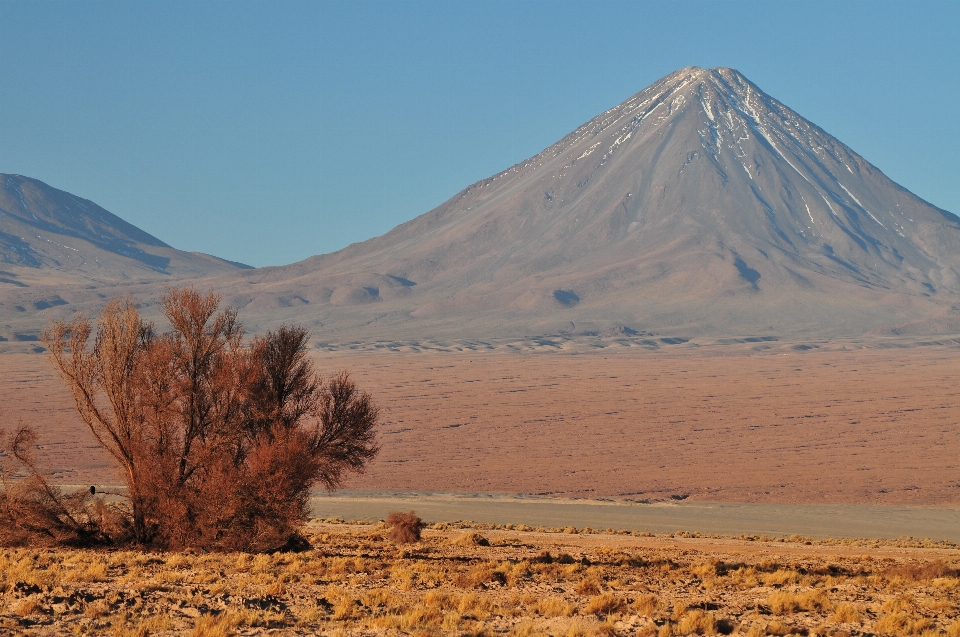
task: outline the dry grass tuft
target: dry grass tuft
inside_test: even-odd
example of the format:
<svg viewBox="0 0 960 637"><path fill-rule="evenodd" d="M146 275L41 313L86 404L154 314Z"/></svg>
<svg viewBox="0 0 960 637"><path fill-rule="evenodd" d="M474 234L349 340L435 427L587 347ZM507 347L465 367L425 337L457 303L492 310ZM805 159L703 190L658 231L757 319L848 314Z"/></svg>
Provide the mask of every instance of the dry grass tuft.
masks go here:
<svg viewBox="0 0 960 637"><path fill-rule="evenodd" d="M631 606L633 610L642 616L653 617L659 605L659 602L657 596L652 594L642 594L636 598Z"/></svg>
<svg viewBox="0 0 960 637"><path fill-rule="evenodd" d="M676 626L677 633L681 635L713 635L718 633L718 627L716 619L713 614L697 609L685 614L679 621Z"/></svg>
<svg viewBox="0 0 960 637"><path fill-rule="evenodd" d="M426 525L416 514L414 510L407 513L397 512L390 512L386 521L387 525L391 527L388 536L391 541L398 544L411 543L419 542L421 538L421 534Z"/></svg>
<svg viewBox="0 0 960 637"><path fill-rule="evenodd" d="M588 577L581 580L577 585L575 589L576 593L581 596L589 596L598 595L601 591L601 586L599 581L594 577Z"/></svg>
<svg viewBox="0 0 960 637"><path fill-rule="evenodd" d="M576 614L576 605L570 603L565 599L558 597L549 597L542 600L533 607L534 612L547 618L562 617L568 617Z"/></svg>
<svg viewBox="0 0 960 637"><path fill-rule="evenodd" d="M490 546L490 542L482 535L476 532L467 532L456 538L452 543L454 546L467 547L486 547Z"/></svg>
<svg viewBox="0 0 960 637"><path fill-rule="evenodd" d="M624 610L627 606L625 600L611 593L604 593L594 597L589 600L585 609L585 613L599 615L609 615Z"/></svg>
<svg viewBox="0 0 960 637"><path fill-rule="evenodd" d="M833 623L839 623L843 624L850 623L861 623L862 614L856 605L849 603L842 603L837 606L833 614L830 616L829 621Z"/></svg>
<svg viewBox="0 0 960 637"><path fill-rule="evenodd" d="M191 633L191 637L230 637L236 634L236 629L239 623L238 618L227 613L218 616L206 615L198 619Z"/></svg>

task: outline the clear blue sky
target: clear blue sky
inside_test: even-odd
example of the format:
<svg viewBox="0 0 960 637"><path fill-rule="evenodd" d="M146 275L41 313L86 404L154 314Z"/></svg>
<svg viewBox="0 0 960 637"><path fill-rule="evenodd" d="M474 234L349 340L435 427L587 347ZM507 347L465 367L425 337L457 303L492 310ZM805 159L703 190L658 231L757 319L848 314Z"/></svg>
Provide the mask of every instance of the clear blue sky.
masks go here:
<svg viewBox="0 0 960 637"><path fill-rule="evenodd" d="M259 265L288 263L375 236L438 205L464 187L539 152L582 123L672 71L687 65L735 67L765 90L846 143L902 185L936 205L960 214L960 2L556 2L534 1L366 2L22 1L0 0L0 171L31 176L95 202L176 247Z"/></svg>

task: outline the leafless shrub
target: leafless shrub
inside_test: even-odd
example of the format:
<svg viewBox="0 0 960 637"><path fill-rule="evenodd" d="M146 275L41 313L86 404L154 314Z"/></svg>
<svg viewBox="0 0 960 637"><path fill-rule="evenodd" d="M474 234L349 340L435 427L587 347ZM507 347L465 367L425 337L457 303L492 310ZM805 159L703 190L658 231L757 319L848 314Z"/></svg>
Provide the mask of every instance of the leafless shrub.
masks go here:
<svg viewBox="0 0 960 637"><path fill-rule="evenodd" d="M391 527L388 533L388 537L392 542L400 544L418 542L421 538L421 533L426 524L412 510L408 513L396 512L389 513L386 521L387 525Z"/></svg>
<svg viewBox="0 0 960 637"><path fill-rule="evenodd" d="M170 289L163 299L163 311L172 329L159 335L141 316L131 299L110 301L100 317L92 347L87 346L94 328L82 315L69 322L55 322L43 337L54 361L73 394L78 412L98 441L121 466L129 501L129 525L135 542L172 550L190 546L226 550L271 550L286 546L306 518L309 489L318 484L332 490L340 485L346 472L360 472L378 450L374 433L379 411L367 393L359 391L345 371L325 381L315 371L306 353L308 334L303 328L285 326L243 345L243 330L233 309L219 310L220 297L187 289Z"/></svg>
<svg viewBox="0 0 960 637"><path fill-rule="evenodd" d="M7 439L7 447L19 472L6 465L0 466L2 485L0 492L0 546L94 546L108 543L112 537L123 538L127 530L121 512L103 502L103 498L95 498L91 489L82 489L70 494L64 494L60 488L46 482L31 455L37 439L35 434L29 427L21 427ZM17 480L15 474L21 474Z"/></svg>

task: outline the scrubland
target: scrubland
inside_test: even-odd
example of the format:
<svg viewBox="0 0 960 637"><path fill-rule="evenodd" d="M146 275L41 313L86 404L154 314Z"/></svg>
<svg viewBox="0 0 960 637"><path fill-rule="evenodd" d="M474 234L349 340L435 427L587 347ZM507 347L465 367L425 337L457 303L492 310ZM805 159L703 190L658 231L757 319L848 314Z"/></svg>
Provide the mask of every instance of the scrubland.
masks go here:
<svg viewBox="0 0 960 637"><path fill-rule="evenodd" d="M420 542L398 545L390 541L385 525L314 521L304 529L313 549L297 553L264 554L43 549L5 549L0 552L0 634L210 635L287 634L362 635L712 635L879 635L960 636L960 551L951 545L911 542L839 542L760 538L699 538L688 534L660 536L574 529L538 529L509 525L436 524L424 531Z"/></svg>

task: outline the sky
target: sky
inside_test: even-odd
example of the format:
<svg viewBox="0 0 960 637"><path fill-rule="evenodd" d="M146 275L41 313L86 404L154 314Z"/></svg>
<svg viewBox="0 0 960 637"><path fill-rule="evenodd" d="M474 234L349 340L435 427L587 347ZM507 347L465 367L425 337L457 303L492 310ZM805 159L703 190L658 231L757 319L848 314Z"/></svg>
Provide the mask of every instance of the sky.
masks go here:
<svg viewBox="0 0 960 637"><path fill-rule="evenodd" d="M898 183L937 206L960 214L960 2L580 1L243 1L0 1L0 172L26 175L91 200L173 246L259 266L290 263L376 236L437 206L467 186L538 153L581 124L684 65L734 67L767 92L851 147Z"/></svg>

